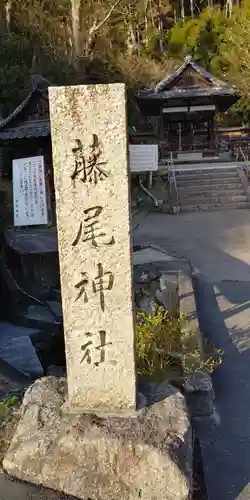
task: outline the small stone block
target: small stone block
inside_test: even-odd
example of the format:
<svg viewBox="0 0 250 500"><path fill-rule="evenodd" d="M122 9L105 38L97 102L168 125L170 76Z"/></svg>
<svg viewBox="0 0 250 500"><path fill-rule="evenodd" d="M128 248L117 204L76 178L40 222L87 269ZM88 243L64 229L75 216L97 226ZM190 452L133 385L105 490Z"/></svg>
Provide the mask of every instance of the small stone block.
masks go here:
<svg viewBox="0 0 250 500"><path fill-rule="evenodd" d="M190 413L191 417L207 417L213 414L214 408L215 397L211 379L211 377L209 374L200 372L190 373L186 375L186 382L184 387L187 403Z"/></svg>

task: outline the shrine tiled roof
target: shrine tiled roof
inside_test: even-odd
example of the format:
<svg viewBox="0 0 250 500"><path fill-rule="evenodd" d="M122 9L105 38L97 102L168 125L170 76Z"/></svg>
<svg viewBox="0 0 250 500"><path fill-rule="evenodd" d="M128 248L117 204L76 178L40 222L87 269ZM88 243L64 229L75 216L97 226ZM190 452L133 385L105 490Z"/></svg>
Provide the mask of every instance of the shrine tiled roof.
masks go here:
<svg viewBox="0 0 250 500"><path fill-rule="evenodd" d="M22 139L24 138L41 137L50 136L50 124L49 120L42 120L40 121L30 121L19 125L15 127L8 127L1 131L1 124L0 127L0 140Z"/></svg>
<svg viewBox="0 0 250 500"><path fill-rule="evenodd" d="M40 97L48 98L48 88L50 83L39 75L34 75L32 78L32 89L28 95L20 105L8 116L0 122L0 140L16 139L45 136L50 135L50 127L49 120L27 120L23 119L26 110L33 100Z"/></svg>
<svg viewBox="0 0 250 500"><path fill-rule="evenodd" d="M189 56L187 56L183 64L179 66L173 71L166 75L167 76L152 88L138 91L137 95L139 98L164 99L178 97L195 97L193 96L201 97L221 95L234 95L236 91L234 87L214 76L208 71L199 65ZM207 84L206 88L198 85L184 86L179 87L174 85L177 80L184 72L184 71L189 68L195 71Z"/></svg>
<svg viewBox="0 0 250 500"><path fill-rule="evenodd" d="M167 90L156 92L152 89L142 90L137 93L138 98L148 98L157 100L160 99L180 98L185 97L189 98L196 97L219 96L225 95L226 96L230 96L235 94L235 90L229 87L219 88L213 88L209 89L207 88L194 87L190 88L180 88Z"/></svg>

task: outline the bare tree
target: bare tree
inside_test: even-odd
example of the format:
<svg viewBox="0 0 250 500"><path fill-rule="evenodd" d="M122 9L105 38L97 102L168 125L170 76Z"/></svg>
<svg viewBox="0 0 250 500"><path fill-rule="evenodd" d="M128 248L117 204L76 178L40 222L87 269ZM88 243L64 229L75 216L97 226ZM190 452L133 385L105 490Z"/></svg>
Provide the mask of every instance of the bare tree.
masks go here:
<svg viewBox="0 0 250 500"><path fill-rule="evenodd" d="M7 30L10 34L11 28L11 18L12 4L12 0L7 0L5 4L5 12L6 24Z"/></svg>
<svg viewBox="0 0 250 500"><path fill-rule="evenodd" d="M232 11L233 5L232 0L226 0L225 8L226 14L227 17L231 18L232 16Z"/></svg>
<svg viewBox="0 0 250 500"><path fill-rule="evenodd" d="M73 48L73 54L72 54L75 60L79 55L80 51L80 12L81 0L71 0L71 10L72 28Z"/></svg>
<svg viewBox="0 0 250 500"><path fill-rule="evenodd" d="M96 18L94 21L92 25L89 29L85 44L84 53L85 56L89 56L91 52L92 43L95 36L109 20L113 12L118 5L122 0L116 0L105 14L103 18L103 19L98 22Z"/></svg>
<svg viewBox="0 0 250 500"><path fill-rule="evenodd" d="M190 10L191 16L193 19L194 15L194 4L193 0L190 0Z"/></svg>
<svg viewBox="0 0 250 500"><path fill-rule="evenodd" d="M182 20L185 20L185 11L184 4L184 0L181 0L181 16Z"/></svg>

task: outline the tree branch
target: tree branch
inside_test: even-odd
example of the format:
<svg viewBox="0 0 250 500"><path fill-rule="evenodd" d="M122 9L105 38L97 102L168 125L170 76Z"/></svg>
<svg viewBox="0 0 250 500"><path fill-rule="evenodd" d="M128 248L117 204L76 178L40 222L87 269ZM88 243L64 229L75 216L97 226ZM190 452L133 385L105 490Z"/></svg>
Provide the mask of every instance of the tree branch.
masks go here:
<svg viewBox="0 0 250 500"><path fill-rule="evenodd" d="M89 33L91 36L97 31L101 29L104 24L108 21L112 14L112 13L117 6L121 1L122 0L116 0L116 1L112 6L109 11L104 18L99 24L96 24L96 20L94 23L92 27L90 28Z"/></svg>

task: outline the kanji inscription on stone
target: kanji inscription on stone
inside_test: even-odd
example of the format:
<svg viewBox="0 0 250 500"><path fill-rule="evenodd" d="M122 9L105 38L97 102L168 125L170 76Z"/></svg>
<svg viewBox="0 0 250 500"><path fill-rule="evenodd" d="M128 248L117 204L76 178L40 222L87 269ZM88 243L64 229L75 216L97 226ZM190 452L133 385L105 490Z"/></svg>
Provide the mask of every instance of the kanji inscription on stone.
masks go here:
<svg viewBox="0 0 250 500"><path fill-rule="evenodd" d="M79 177L83 183L92 183L96 184L104 179L108 177L108 172L104 168L107 163L103 158L103 151L97 135L93 133L93 138L91 143L88 147L87 153L85 155L84 147L80 139L75 139L75 146L71 149L74 157L74 170L71 176L72 182Z"/></svg>
<svg viewBox="0 0 250 500"><path fill-rule="evenodd" d="M112 290L114 282L114 274L110 271L105 271L101 263L98 263L98 274L93 278L92 283L92 292L99 295L100 301L100 306L103 313L105 309L105 299L104 292ZM89 300L87 288L91 280L89 278L87 272L81 272L81 278L79 282L74 286L78 290L78 294L75 300L79 300L83 296L85 304Z"/></svg>
<svg viewBox="0 0 250 500"><path fill-rule="evenodd" d="M61 286L68 382L69 403L75 409L94 411L123 413L135 409L134 322L133 318L130 217L126 107L126 92L123 84L63 87L50 87L49 91L53 160L56 202Z"/></svg>
<svg viewBox="0 0 250 500"><path fill-rule="evenodd" d="M81 351L83 352L83 356L81 360L81 363L85 361L89 365L93 363L96 367L98 367L100 363L104 363L105 361L105 350L107 346L112 345L112 342L106 342L106 331L102 330L99 330L99 345L94 345L93 338L93 334L90 332L85 333L86 342L81 346ZM99 354L97 362L93 358L93 357L96 353L97 350Z"/></svg>
<svg viewBox="0 0 250 500"><path fill-rule="evenodd" d="M85 219L81 222L77 234L77 235L72 244L72 246L76 246L80 241L85 242L90 241L94 247L98 247L100 245L113 245L115 242L114 236L108 237L102 229L101 224L101 215L104 209L100 206L93 206L95 207L90 207L84 210Z"/></svg>

